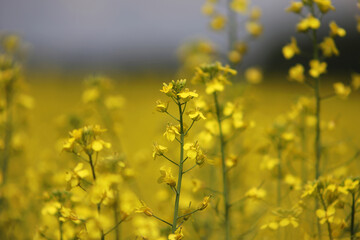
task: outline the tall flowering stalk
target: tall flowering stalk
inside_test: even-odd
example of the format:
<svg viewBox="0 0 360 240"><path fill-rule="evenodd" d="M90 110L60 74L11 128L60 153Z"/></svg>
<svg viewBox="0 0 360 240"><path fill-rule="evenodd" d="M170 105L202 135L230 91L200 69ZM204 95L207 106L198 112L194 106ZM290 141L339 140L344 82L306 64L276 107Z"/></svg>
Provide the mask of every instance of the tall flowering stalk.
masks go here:
<svg viewBox="0 0 360 240"><path fill-rule="evenodd" d="M164 83L163 87L160 91L164 93L176 106L177 114L173 114L168 111L169 106L169 102L164 102L158 99L156 107L157 111L166 114L174 120L176 121L176 125L169 123L164 134L164 135L168 141L172 142L176 141L179 145L179 158L176 162L166 155L168 147L157 144L154 145L153 158L162 157L178 168L178 174L177 179L173 176L171 168L164 166L160 168L161 177L158 179L158 183L165 183L175 192L175 199L173 213L173 217L171 222L166 221L155 215L150 208L144 206L137 211L142 212L149 216L154 217L164 223L171 227L171 234L169 235L169 239L183 239L182 228L183 223L190 218L190 216L196 212L203 210L207 207L210 197L205 197L203 201L198 207L193 210L189 209L185 214L180 215L180 201L182 186L183 176L196 167L205 164L206 156L197 142L193 143L185 143L185 138L195 123L200 120L205 118L203 114L196 108L186 112L187 107L190 105L192 100L198 97L199 94L186 88L186 80L176 80L178 81L173 81L168 84ZM188 160L194 161L193 166L185 170L184 163ZM187 114L191 121L192 122L188 128L185 122L185 117Z"/></svg>
<svg viewBox="0 0 360 240"><path fill-rule="evenodd" d="M219 93L224 91L226 85L232 84L229 80L231 76L236 75L236 71L232 69L228 66L224 66L217 62L214 64L205 64L196 68L196 72L192 82L195 84L203 83L206 87L206 93L212 97L213 107L210 111L211 117L213 118L208 126L213 126L208 130L218 136L221 162L222 193L223 201L225 239L231 239L231 213L230 215L231 202L229 180L229 170L236 165L236 162L232 162L233 158L227 155L226 147L230 139L233 139L238 132L244 130L248 125L243 118L242 110L236 109L235 104L231 102L227 102L225 107L219 100ZM224 127L226 125L227 129L232 129L229 136L229 130L225 134Z"/></svg>

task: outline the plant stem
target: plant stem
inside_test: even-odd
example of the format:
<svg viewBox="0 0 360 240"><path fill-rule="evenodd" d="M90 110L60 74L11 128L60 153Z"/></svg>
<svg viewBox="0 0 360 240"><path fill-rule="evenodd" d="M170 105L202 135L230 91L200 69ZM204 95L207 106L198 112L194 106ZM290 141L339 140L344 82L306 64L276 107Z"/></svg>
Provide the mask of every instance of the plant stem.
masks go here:
<svg viewBox="0 0 360 240"><path fill-rule="evenodd" d="M3 179L2 184L5 184L7 180L8 168L11 152L11 142L13 129L12 122L12 114L13 114L12 110L13 88L12 80L5 88L5 97L6 101L5 105L6 113L5 125L4 146L4 151L2 161L2 177Z"/></svg>
<svg viewBox="0 0 360 240"><path fill-rule="evenodd" d="M352 240L356 240L355 223L356 204L355 194L353 191L352 195L352 199L351 214L351 218L350 235L350 239Z"/></svg>
<svg viewBox="0 0 360 240"><path fill-rule="evenodd" d="M230 234L230 207L229 194L228 177L226 165L225 146L224 136L223 136L221 120L221 112L217 94L214 91L213 97L214 95L214 100L215 104L217 119L219 130L221 156L222 172L223 188L224 208L224 214L225 222L224 220L225 230L225 240L229 240L231 239Z"/></svg>
<svg viewBox="0 0 360 240"><path fill-rule="evenodd" d="M328 209L325 202L323 197L319 189L317 190L321 201L321 203L325 212L327 212L327 208ZM333 240L332 231L331 224L328 220L326 221L328 230L329 240ZM321 236L318 237L321 238ZM319 224L319 221L318 222Z"/></svg>
<svg viewBox="0 0 360 240"><path fill-rule="evenodd" d="M279 142L277 148L278 158L279 162L278 167L277 186L277 206L279 207L281 204L281 191L282 173L282 153L281 142Z"/></svg>
<svg viewBox="0 0 360 240"><path fill-rule="evenodd" d="M96 177L95 168L93 161L92 156L91 154L88 154L90 166L91 166L92 174L94 182L96 181ZM101 209L101 203L98 203L97 206L97 210L99 215L100 215ZM101 230L101 240L104 240L105 239L105 235L102 229Z"/></svg>
<svg viewBox="0 0 360 240"><path fill-rule="evenodd" d="M313 80L315 80L314 88L315 104L315 115L316 119L315 132L315 140L314 144L315 156L315 181L316 179L317 181L321 174L320 172L321 150L321 131L320 124L321 120L320 115L321 111L321 107L320 84L320 79L321 78L317 77ZM312 33L313 55L313 59L315 60L319 60L319 50L317 40L317 30L313 28ZM313 16L315 16L315 13L314 2L310 2L310 11ZM319 220L317 222L318 234L319 240L321 237L321 228ZM315 209L317 209L319 204L317 198L315 201Z"/></svg>
<svg viewBox="0 0 360 240"><path fill-rule="evenodd" d="M177 104L178 104L179 113L180 131L180 153L179 166L178 177L176 194L174 210L173 219L172 229L172 233L176 233L175 232L177 228L177 224L179 209L180 195L181 191L181 187L183 171L183 167L184 149L183 150L184 144L184 140L185 132L184 134L183 114L183 110L180 103L178 98Z"/></svg>
<svg viewBox="0 0 360 240"><path fill-rule="evenodd" d="M63 240L63 231L62 227L63 223L62 221L58 220L59 224L59 230L60 240Z"/></svg>

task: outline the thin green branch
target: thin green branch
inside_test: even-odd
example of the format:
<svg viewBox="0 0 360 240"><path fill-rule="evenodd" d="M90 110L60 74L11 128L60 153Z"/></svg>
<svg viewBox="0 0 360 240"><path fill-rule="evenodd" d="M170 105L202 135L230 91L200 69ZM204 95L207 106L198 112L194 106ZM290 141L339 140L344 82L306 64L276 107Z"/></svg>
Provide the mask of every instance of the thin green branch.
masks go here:
<svg viewBox="0 0 360 240"><path fill-rule="evenodd" d="M188 169L189 170L183 171L183 175L184 174L190 171L198 165L196 163L195 165Z"/></svg>

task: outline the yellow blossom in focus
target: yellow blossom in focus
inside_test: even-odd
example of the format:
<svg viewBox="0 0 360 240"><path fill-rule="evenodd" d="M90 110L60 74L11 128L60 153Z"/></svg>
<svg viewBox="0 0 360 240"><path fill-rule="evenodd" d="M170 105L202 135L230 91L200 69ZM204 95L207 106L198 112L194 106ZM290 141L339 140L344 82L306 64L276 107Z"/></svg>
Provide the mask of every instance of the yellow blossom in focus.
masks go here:
<svg viewBox="0 0 360 240"><path fill-rule="evenodd" d="M318 60L311 60L309 66L310 64L310 68L309 73L312 77L317 78L322 74L326 72L327 64L326 62L321 62Z"/></svg>
<svg viewBox="0 0 360 240"><path fill-rule="evenodd" d="M303 32L307 31L309 29L314 29L314 30L319 28L321 24L319 20L320 19L318 19L311 15L309 15L309 16L301 20L297 25L297 29L298 31Z"/></svg>
<svg viewBox="0 0 360 240"><path fill-rule="evenodd" d="M157 100L156 103L156 110L159 112L167 112L168 107L169 103L167 102L165 103L160 100Z"/></svg>
<svg viewBox="0 0 360 240"><path fill-rule="evenodd" d="M304 71L305 71L303 66L300 64L296 64L296 65L290 68L288 74L288 75L289 80L298 81L296 82L303 83L305 80Z"/></svg>
<svg viewBox="0 0 360 240"><path fill-rule="evenodd" d="M339 97L344 99L348 97L351 92L351 88L347 86L346 86L341 82L336 82L338 83L334 83L333 85L336 95L339 96Z"/></svg>
<svg viewBox="0 0 360 240"><path fill-rule="evenodd" d="M171 169L172 168L163 166L160 169L161 176L158 178L158 182L159 184L164 183L168 184L171 187L175 187L176 185L176 180L174 176L172 174Z"/></svg>
<svg viewBox="0 0 360 240"><path fill-rule="evenodd" d="M199 211L200 209L200 211L205 209L205 207L206 209L209 203L209 199L210 201L211 196L206 196L202 199L204 200L199 204L198 209Z"/></svg>
<svg viewBox="0 0 360 240"><path fill-rule="evenodd" d="M167 139L168 141L172 141L171 142L175 140L176 136L179 136L180 134L180 133L177 127L169 124L167 127L167 128L164 134L163 134Z"/></svg>
<svg viewBox="0 0 360 240"><path fill-rule="evenodd" d="M142 206L136 209L135 212L138 213L143 213L147 216L152 217L153 215L152 210L147 206L146 205L142 200L141 202Z"/></svg>
<svg viewBox="0 0 360 240"><path fill-rule="evenodd" d="M287 12L300 13L304 5L302 2L296 2L292 1L290 6L286 9Z"/></svg>
<svg viewBox="0 0 360 240"><path fill-rule="evenodd" d="M224 29L226 22L226 17L222 15L220 15L220 14L212 18L211 22L210 23L211 28L214 30L218 31Z"/></svg>
<svg viewBox="0 0 360 240"><path fill-rule="evenodd" d="M202 111L201 113L198 109L195 110L188 113L189 118L194 121L198 121L202 119L204 120L207 118L203 115Z"/></svg>
<svg viewBox="0 0 360 240"><path fill-rule="evenodd" d="M290 59L296 54L300 54L300 49L298 48L296 39L293 36L291 39L291 43L288 44L283 47L282 50L283 55L286 59Z"/></svg>
<svg viewBox="0 0 360 240"><path fill-rule="evenodd" d="M256 67L250 67L252 68L248 68L245 72L245 77L248 83L254 84L258 84L262 82L263 76L261 69Z"/></svg>
<svg viewBox="0 0 360 240"><path fill-rule="evenodd" d="M160 91L164 93L169 96L170 96L174 95L172 93L173 89L173 85L174 84L170 83L169 84L163 83L163 87Z"/></svg>
<svg viewBox="0 0 360 240"><path fill-rule="evenodd" d="M182 232L182 228L181 227L179 228L174 232L176 233L171 234L168 236L168 240L179 240L183 239L184 236Z"/></svg>
<svg viewBox="0 0 360 240"><path fill-rule="evenodd" d="M343 37L347 34L346 33L345 29L341 28L333 21L331 21L329 25L330 29L330 35L333 37L337 36L342 37Z"/></svg>
<svg viewBox="0 0 360 240"><path fill-rule="evenodd" d="M154 145L153 154L154 155L152 155L155 160L156 158L156 156L161 156L168 151L168 148L164 146L160 145L156 143Z"/></svg>
<svg viewBox="0 0 360 240"><path fill-rule="evenodd" d="M181 99L185 101L189 101L190 99L198 97L198 93L197 95L196 91L191 91L187 88L184 89L184 90L177 94Z"/></svg>

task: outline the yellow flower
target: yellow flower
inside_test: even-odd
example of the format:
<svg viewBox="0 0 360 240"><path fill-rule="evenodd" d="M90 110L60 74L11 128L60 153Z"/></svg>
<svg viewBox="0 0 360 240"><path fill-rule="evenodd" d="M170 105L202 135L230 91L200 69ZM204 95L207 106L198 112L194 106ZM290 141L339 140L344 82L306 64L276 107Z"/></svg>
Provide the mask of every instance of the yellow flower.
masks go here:
<svg viewBox="0 0 360 240"><path fill-rule="evenodd" d="M164 93L169 96L172 96L173 94L173 85L174 84L170 83L169 84L163 83L163 87L160 91Z"/></svg>
<svg viewBox="0 0 360 240"><path fill-rule="evenodd" d="M312 77L317 78L322 74L326 72L327 65L326 62L321 62L318 60L311 60L309 66L310 64L310 68L309 73Z"/></svg>
<svg viewBox="0 0 360 240"><path fill-rule="evenodd" d="M312 183L307 183L305 186L305 188L302 195L301 194L301 198L303 198L307 196L311 196L313 194L317 187L317 183L311 184Z"/></svg>
<svg viewBox="0 0 360 240"><path fill-rule="evenodd" d="M356 90L360 88L360 74L356 73L353 73L351 77L352 77L352 81L351 83L353 88Z"/></svg>
<svg viewBox="0 0 360 240"><path fill-rule="evenodd" d="M347 34L346 33L345 29L338 27L338 25L333 21L331 21L329 25L330 29L330 36L334 37L336 36L343 37Z"/></svg>
<svg viewBox="0 0 360 240"><path fill-rule="evenodd" d="M206 209L209 203L209 199L210 201L211 196L206 196L202 199L204 200L199 204L198 209L199 211L200 209L200 211L205 209L205 207Z"/></svg>
<svg viewBox="0 0 360 240"><path fill-rule="evenodd" d="M316 215L319 219L320 224L324 224L326 222L332 223L334 221L335 209L335 208L331 206L329 207L328 207L326 211L322 209L317 209L316 211Z"/></svg>
<svg viewBox="0 0 360 240"><path fill-rule="evenodd" d="M296 65L290 68L288 74L288 75L289 80L298 81L296 82L303 83L305 80L304 71L304 67L300 64L296 64Z"/></svg>
<svg viewBox="0 0 360 240"><path fill-rule="evenodd" d="M267 224L265 224L260 227L261 230L264 230L268 228L272 230L277 230L279 227L279 223L274 221L272 222L271 222Z"/></svg>
<svg viewBox="0 0 360 240"><path fill-rule="evenodd" d="M184 236L182 232L182 228L181 227L179 228L174 232L176 233L171 234L168 236L168 240L179 240L183 239Z"/></svg>
<svg viewBox="0 0 360 240"><path fill-rule="evenodd" d="M235 50L233 50L228 53L228 58L230 62L235 63L239 63L242 59L242 57L241 53Z"/></svg>
<svg viewBox="0 0 360 240"><path fill-rule="evenodd" d="M294 228L297 228L299 225L298 221L295 217L291 216L288 216L288 217L282 219L279 223L279 224L281 227L285 227L291 224Z"/></svg>
<svg viewBox="0 0 360 240"><path fill-rule="evenodd" d="M211 81L206 83L206 93L209 94L213 94L215 92L222 92L224 89L225 88L223 83L221 82L216 78L215 78Z"/></svg>
<svg viewBox="0 0 360 240"><path fill-rule="evenodd" d="M263 26L259 23L254 21L250 21L246 23L246 29L250 35L254 36L252 37L257 37L261 35L263 31Z"/></svg>
<svg viewBox="0 0 360 240"><path fill-rule="evenodd" d="M68 172L67 171L65 180L69 183L70 188L73 188L79 185L81 179L82 179L88 176L89 175L89 171L85 169L82 168L84 167L83 163L78 163L72 172Z"/></svg>
<svg viewBox="0 0 360 240"><path fill-rule="evenodd" d="M334 83L333 85L336 95L340 97L341 98L346 99L349 95L351 92L351 88L347 86L346 86L342 83L340 82L336 82L338 83Z"/></svg>
<svg viewBox="0 0 360 240"><path fill-rule="evenodd" d="M186 155L189 159L194 160L195 160L196 164L200 166L205 162L206 158L206 156L200 148L198 142L194 142L196 143L186 143L183 148L186 152Z"/></svg>
<svg viewBox="0 0 360 240"><path fill-rule="evenodd" d="M191 91L187 88L184 89L184 90L177 94L183 101L189 101L190 99L198 97L198 93L197 95L196 91Z"/></svg>
<svg viewBox="0 0 360 240"><path fill-rule="evenodd" d="M91 145L93 151L94 150L96 152L100 152L104 147L107 148L111 148L111 143L106 142L102 140L94 140Z"/></svg>
<svg viewBox="0 0 360 240"><path fill-rule="evenodd" d="M250 15L250 19L252 20L256 20L260 19L262 13L260 8L259 7L255 7L251 9Z"/></svg>
<svg viewBox="0 0 360 240"><path fill-rule="evenodd" d="M291 189L299 190L301 187L301 179L290 174L287 174L285 177L284 182L291 187Z"/></svg>
<svg viewBox="0 0 360 240"><path fill-rule="evenodd" d="M224 29L226 23L226 19L225 16L219 14L212 18L212 19L210 23L211 28L214 30L218 31Z"/></svg>
<svg viewBox="0 0 360 240"><path fill-rule="evenodd" d="M175 140L176 136L179 136L180 135L179 131L177 127L169 124L167 127L166 131L163 135L167 138L167 140L172 142L173 141Z"/></svg>
<svg viewBox="0 0 360 240"><path fill-rule="evenodd" d="M12 34L4 37L3 42L3 46L6 52L12 53L16 51L19 47L20 45L20 41L21 41L19 36Z"/></svg>
<svg viewBox="0 0 360 240"><path fill-rule="evenodd" d="M230 4L231 9L236 12L241 13L245 13L247 11L248 7L248 0L232 0Z"/></svg>
<svg viewBox="0 0 360 240"><path fill-rule="evenodd" d="M201 119L205 120L207 118L203 115L202 111L201 113L198 109L195 110L188 113L188 114L191 120L196 121L197 121Z"/></svg>
<svg viewBox="0 0 360 240"><path fill-rule="evenodd" d="M156 157L157 156L161 156L168 151L168 148L164 146L160 145L156 143L154 144L153 155L152 155L155 161Z"/></svg>
<svg viewBox="0 0 360 240"><path fill-rule="evenodd" d="M296 38L292 37L291 39L291 43L288 44L283 47L282 50L283 55L286 59L290 59L296 54L300 54L300 49L298 48Z"/></svg>
<svg viewBox="0 0 360 240"><path fill-rule="evenodd" d="M97 101L100 97L100 93L98 88L97 87L93 87L88 89L83 92L82 99L84 103L89 103Z"/></svg>
<svg viewBox="0 0 360 240"><path fill-rule="evenodd" d="M268 155L265 155L263 158L262 163L261 161L260 168L263 169L270 170L275 169L273 168L279 164L279 159L277 158L273 158Z"/></svg>
<svg viewBox="0 0 360 240"><path fill-rule="evenodd" d="M167 112L168 107L169 103L167 102L165 103L160 100L157 100L156 103L156 110L159 112Z"/></svg>
<svg viewBox="0 0 360 240"><path fill-rule="evenodd" d="M261 200L265 198L266 194L266 191L264 189L260 189L255 187L253 188L252 188L245 193L245 197L250 198L257 200Z"/></svg>
<svg viewBox="0 0 360 240"><path fill-rule="evenodd" d="M354 180L349 178L344 181L344 186L347 190L352 191L359 187L359 180Z"/></svg>
<svg viewBox="0 0 360 240"><path fill-rule="evenodd" d="M325 37L323 41L319 45L322 51L324 56L326 57L330 57L333 55L339 56L339 52L337 48L333 39L334 38L329 37Z"/></svg>
<svg viewBox="0 0 360 240"><path fill-rule="evenodd" d="M142 206L136 209L135 212L138 213L143 213L147 216L152 217L153 215L153 213L151 209L147 206L146 205L143 201L140 201L142 205Z"/></svg>
<svg viewBox="0 0 360 240"><path fill-rule="evenodd" d="M331 0L314 0L314 1L317 5L319 9L322 13L326 13L330 10L335 10L335 8L336 7L332 6Z"/></svg>
<svg viewBox="0 0 360 240"><path fill-rule="evenodd" d="M245 72L245 77L247 81L248 82L252 84L258 84L262 81L263 77L262 73L260 68L252 67L250 68L248 68Z"/></svg>
<svg viewBox="0 0 360 240"><path fill-rule="evenodd" d="M290 6L286 9L287 12L300 13L304 5L302 2L294 2L292 1Z"/></svg>
<svg viewBox="0 0 360 240"><path fill-rule="evenodd" d="M171 169L169 166L168 168L164 166L160 168L160 171L161 175L158 179L158 182L159 184L164 183L168 184L171 187L175 187L176 185L176 180L174 176L172 174Z"/></svg>
<svg viewBox="0 0 360 240"><path fill-rule="evenodd" d="M317 29L319 28L321 24L319 20L313 16L311 15L308 16L308 17L301 20L297 25L297 30L301 32L304 32L308 30L309 29Z"/></svg>

